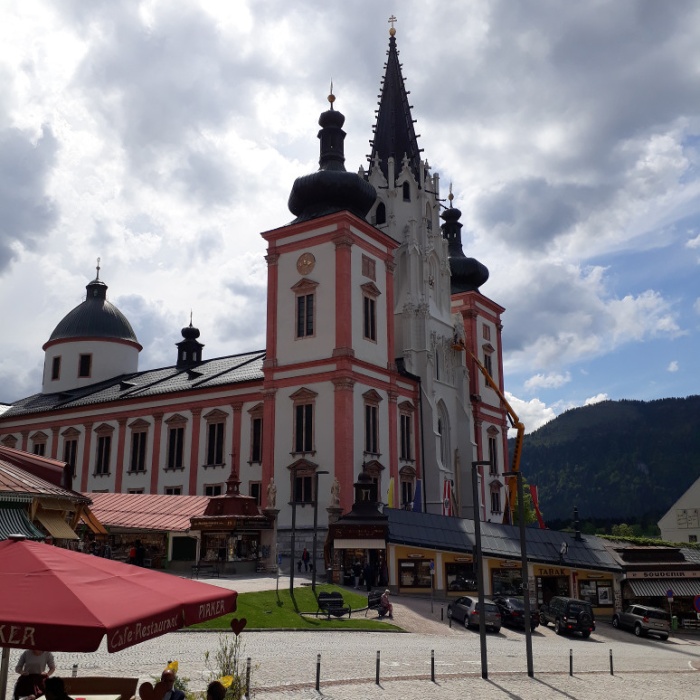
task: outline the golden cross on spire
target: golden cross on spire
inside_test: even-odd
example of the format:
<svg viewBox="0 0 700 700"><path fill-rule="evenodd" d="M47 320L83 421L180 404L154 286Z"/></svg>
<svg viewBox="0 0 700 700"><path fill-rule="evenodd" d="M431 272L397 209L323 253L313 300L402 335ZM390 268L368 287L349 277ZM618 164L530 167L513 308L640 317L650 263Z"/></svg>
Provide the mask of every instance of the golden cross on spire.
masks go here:
<svg viewBox="0 0 700 700"><path fill-rule="evenodd" d="M97 259L96 273L97 271L97 279L99 279L100 265L101 259L99 256Z"/></svg>
<svg viewBox="0 0 700 700"><path fill-rule="evenodd" d="M391 25L390 34L393 37L395 35L396 31L394 27L394 23L397 22L397 18L392 14L389 19L388 21Z"/></svg>

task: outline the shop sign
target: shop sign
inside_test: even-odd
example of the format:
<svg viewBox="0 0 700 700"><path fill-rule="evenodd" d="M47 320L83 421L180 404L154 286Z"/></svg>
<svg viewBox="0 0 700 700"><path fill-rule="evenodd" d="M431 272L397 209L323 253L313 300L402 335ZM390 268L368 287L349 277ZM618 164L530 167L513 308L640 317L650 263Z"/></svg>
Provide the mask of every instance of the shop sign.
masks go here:
<svg viewBox="0 0 700 700"><path fill-rule="evenodd" d="M458 563L462 563L467 562L465 563L470 563L473 561L473 557L469 556L465 557L454 557L453 561Z"/></svg>
<svg viewBox="0 0 700 700"><path fill-rule="evenodd" d="M213 530L232 530L236 528L237 524L237 518L215 518L208 517L204 520L192 518L192 529Z"/></svg>
<svg viewBox="0 0 700 700"><path fill-rule="evenodd" d="M521 567L521 562L505 560L501 560L499 563L499 567L501 568L516 569Z"/></svg>
<svg viewBox="0 0 700 700"><path fill-rule="evenodd" d="M535 567L535 576L544 577L559 577L568 576L568 570L564 568L554 567L549 568L541 567Z"/></svg>
<svg viewBox="0 0 700 700"><path fill-rule="evenodd" d="M412 559L420 559L424 558L424 555L420 553L409 553L408 555L407 553L407 558Z"/></svg>
<svg viewBox="0 0 700 700"><path fill-rule="evenodd" d="M690 571L692 570L670 570L666 571L654 570L648 571L627 571L626 576L627 579L650 579L654 578L658 579L669 578L700 578L700 570Z"/></svg>
<svg viewBox="0 0 700 700"><path fill-rule="evenodd" d="M386 539L387 530L387 526L368 526L346 525L338 525L333 528L333 537L340 539Z"/></svg>

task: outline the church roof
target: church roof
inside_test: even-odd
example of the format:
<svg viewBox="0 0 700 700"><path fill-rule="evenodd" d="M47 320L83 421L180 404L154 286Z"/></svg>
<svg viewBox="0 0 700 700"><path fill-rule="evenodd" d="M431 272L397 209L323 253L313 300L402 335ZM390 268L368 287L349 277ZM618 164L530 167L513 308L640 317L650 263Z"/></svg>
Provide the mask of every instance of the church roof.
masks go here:
<svg viewBox="0 0 700 700"><path fill-rule="evenodd" d="M86 286L87 291L86 300L72 310L61 320L52 333L44 349L52 342L77 338L93 337L128 341L138 344L137 338L128 320L117 307L106 299L107 285L99 279L99 266L98 276Z"/></svg>
<svg viewBox="0 0 700 700"><path fill-rule="evenodd" d="M408 159L408 164L417 182L421 183L420 172L420 152L411 114L411 110L399 60L399 52L396 46L395 31L392 27L390 31L390 38L384 77L380 97L370 159L370 174L375 166L375 158L379 157L379 166L388 180L388 158L394 156L398 169L405 155Z"/></svg>
<svg viewBox="0 0 700 700"><path fill-rule="evenodd" d="M22 415L75 408L91 405L176 393L182 391L211 388L251 381L263 381L262 363L265 357L265 350L206 360L192 368L179 369L173 366L118 376L109 380L70 390L51 394L36 394L16 402L2 417L7 418Z"/></svg>

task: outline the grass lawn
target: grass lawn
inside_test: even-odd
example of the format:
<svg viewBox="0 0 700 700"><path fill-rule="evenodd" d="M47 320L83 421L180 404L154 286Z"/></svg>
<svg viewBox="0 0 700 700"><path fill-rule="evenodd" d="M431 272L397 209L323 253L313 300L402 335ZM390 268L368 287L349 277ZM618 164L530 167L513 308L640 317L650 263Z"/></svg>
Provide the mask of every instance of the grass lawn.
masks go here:
<svg viewBox="0 0 700 700"><path fill-rule="evenodd" d="M376 612L370 611L367 618L363 612L353 613L352 617L337 618L333 617L329 620L325 618L298 614L303 612L316 613L317 605L311 586L301 586L294 589L295 606L288 588L283 589L239 594L236 612L194 626L191 628L231 630L230 623L232 618L247 620L246 629L255 629L334 630L362 629L366 630L401 631L399 627L387 622L376 620ZM355 610L365 608L367 604L367 597L334 585L322 584L316 586L316 593L338 591L343 595L344 601Z"/></svg>

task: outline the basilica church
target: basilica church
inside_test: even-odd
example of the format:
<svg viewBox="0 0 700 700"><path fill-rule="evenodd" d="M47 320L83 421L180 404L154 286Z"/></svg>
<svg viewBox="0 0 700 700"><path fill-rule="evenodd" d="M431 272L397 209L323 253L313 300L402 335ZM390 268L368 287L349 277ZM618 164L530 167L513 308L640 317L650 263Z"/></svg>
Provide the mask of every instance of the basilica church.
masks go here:
<svg viewBox="0 0 700 700"><path fill-rule="evenodd" d="M170 367L140 369L138 331L108 298L108 287L99 266L84 301L60 320L42 348L45 354L41 392L15 402L0 418L0 444L70 463L74 474L73 488L85 493L159 494L219 497L232 490L274 515L278 543L289 543L293 515L296 529L327 528L332 514L351 511L359 478L373 482L383 507L503 522L506 503L507 415L497 392L486 381L476 362L481 363L502 393L501 307L479 291L489 278L486 266L463 253L461 213L420 150L400 64L395 31L392 27L368 165L357 172L346 170L344 160L345 119L331 94L319 121L319 171L296 178L288 199L292 222L260 233L267 244L267 311L265 348L230 356L206 358L199 328L183 327ZM488 460L479 480L479 503L472 507L471 463ZM309 149L316 126L309 124Z"/></svg>

